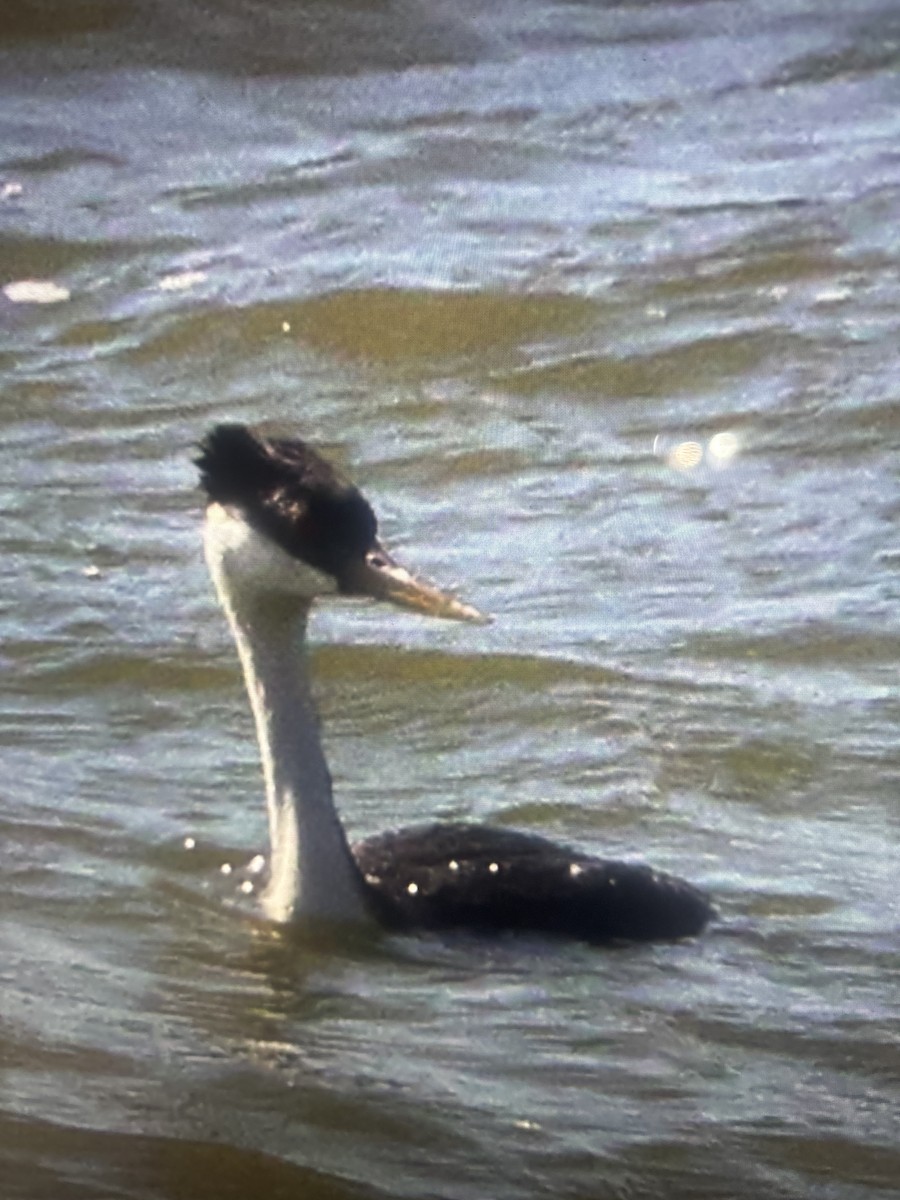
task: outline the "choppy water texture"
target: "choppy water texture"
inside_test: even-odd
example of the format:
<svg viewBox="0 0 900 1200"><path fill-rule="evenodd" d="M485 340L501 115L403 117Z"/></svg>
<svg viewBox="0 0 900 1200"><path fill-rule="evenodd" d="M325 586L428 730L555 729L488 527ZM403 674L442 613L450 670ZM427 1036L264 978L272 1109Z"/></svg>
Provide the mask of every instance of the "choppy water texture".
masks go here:
<svg viewBox="0 0 900 1200"><path fill-rule="evenodd" d="M7 3L0 18L0 487L3 605L0 812L0 1175L4 1200L126 1197L783 1198L869 1199L895 1192L900 1178L900 957L897 902L900 235L900 13L891 1L716 0L706 3L397 2ZM324 444L373 497L387 538L419 567L497 617L486 629L450 627L374 607L334 605L316 619L318 689L343 814L358 834L433 816L489 820L658 864L712 890L721 920L697 943L606 952L533 940L284 938L256 916L250 861L265 846L257 759L233 653L201 563L192 447L214 419L275 420Z"/></svg>

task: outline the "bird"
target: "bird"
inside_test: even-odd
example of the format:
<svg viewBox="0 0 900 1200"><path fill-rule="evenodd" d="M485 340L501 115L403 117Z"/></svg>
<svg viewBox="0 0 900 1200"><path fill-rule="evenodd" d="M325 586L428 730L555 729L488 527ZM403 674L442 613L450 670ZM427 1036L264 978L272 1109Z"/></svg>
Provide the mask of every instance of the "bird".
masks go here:
<svg viewBox="0 0 900 1200"><path fill-rule="evenodd" d="M195 460L205 498L204 549L208 569L235 642L254 719L265 785L269 840L269 878L260 899L266 918L293 927L324 922L359 925L399 932L467 930L485 934L524 933L568 938L595 944L680 940L700 934L714 913L709 897L689 882L641 863L602 859L531 832L464 822L418 824L350 843L338 815L312 697L306 633L313 604L329 596L365 596L436 617L473 622L486 620L477 609L409 572L383 547L374 510L354 484L310 444L297 437L273 437L244 424L222 423L207 431Z"/></svg>

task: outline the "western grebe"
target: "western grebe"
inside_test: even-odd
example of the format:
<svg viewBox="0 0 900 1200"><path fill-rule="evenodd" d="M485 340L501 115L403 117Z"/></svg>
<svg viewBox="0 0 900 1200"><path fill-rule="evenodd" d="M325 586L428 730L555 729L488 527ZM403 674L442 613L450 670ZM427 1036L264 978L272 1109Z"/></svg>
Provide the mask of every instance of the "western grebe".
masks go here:
<svg viewBox="0 0 900 1200"><path fill-rule="evenodd" d="M349 845L336 811L312 698L304 642L311 606L320 596L367 595L435 616L478 621L480 613L446 593L417 580L392 559L378 541L375 514L360 492L304 441L268 438L241 425L223 424L205 437L197 461L207 502L204 536L206 559L237 646L256 727L265 781L270 843L270 878L262 899L266 914L277 922L296 922L309 918L376 923L395 929L464 927L483 930L530 930L592 941L675 939L699 934L713 913L707 898L687 882L642 865L598 859L532 834L467 824L433 824L391 832Z"/></svg>

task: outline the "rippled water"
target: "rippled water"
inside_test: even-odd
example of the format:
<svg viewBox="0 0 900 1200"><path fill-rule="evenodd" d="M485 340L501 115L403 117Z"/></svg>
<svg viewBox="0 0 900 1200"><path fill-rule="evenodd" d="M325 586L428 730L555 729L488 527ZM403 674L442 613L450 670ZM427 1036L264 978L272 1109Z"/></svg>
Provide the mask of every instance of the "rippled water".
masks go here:
<svg viewBox="0 0 900 1200"><path fill-rule="evenodd" d="M891 2L547 3L231 3L227 4L11 3L0 18L0 505L2 512L0 1167L4 1198L133 1197L877 1197L897 1190L900 1088L897 748L900 263L900 18ZM497 619L474 631L348 603L322 610L315 627L318 692L343 815L358 834L437 815L539 830L599 852L646 858L713 891L721 918L697 943L606 952L533 940L285 938L263 922L242 887L265 840L257 759L234 656L201 563L193 446L218 419L280 422L325 446L373 498L389 542Z"/></svg>

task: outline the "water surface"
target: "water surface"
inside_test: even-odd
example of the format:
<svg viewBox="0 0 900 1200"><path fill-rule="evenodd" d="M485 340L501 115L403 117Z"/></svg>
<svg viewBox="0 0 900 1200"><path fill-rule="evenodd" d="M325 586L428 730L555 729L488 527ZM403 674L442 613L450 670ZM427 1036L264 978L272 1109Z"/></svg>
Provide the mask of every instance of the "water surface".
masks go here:
<svg viewBox="0 0 900 1200"><path fill-rule="evenodd" d="M0 25L0 490L3 606L0 815L4 900L0 914L0 1171L9 1200L114 1197L815 1197L867 1200L894 1192L898 1175L898 620L900 209L900 22L892 4L739 3L288 4L157 4L9 5ZM713 892L721 917L696 943L606 951L529 939L284 937L258 917L252 858L266 847L258 765L234 655L202 565L193 448L210 423L274 421L320 443L367 491L396 550L497 618L479 630L344 602L321 611L314 628L317 686L341 810L355 835L432 817L489 820L672 869Z"/></svg>

